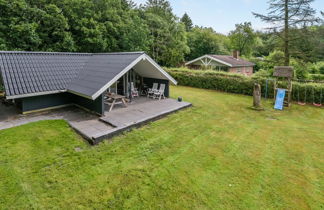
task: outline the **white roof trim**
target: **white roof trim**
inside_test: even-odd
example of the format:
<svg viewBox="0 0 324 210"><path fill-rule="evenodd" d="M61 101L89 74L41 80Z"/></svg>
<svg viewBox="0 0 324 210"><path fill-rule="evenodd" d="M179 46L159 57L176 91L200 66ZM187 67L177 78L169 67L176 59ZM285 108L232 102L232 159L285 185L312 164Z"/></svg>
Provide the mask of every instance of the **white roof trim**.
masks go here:
<svg viewBox="0 0 324 210"><path fill-rule="evenodd" d="M145 54L147 60L155 67L167 78L175 85L177 85L178 82L170 75L164 70L163 70L161 66L160 66L149 56Z"/></svg>
<svg viewBox="0 0 324 210"><path fill-rule="evenodd" d="M151 58L148 55L144 54L143 54L135 60L124 69L116 76L104 86L94 94L91 97L92 100L94 100L97 98L112 85L116 82L127 72L132 69L135 65L141 61L141 60L146 59L158 70L168 79L174 84L176 85L177 83L177 81L173 78L166 72ZM73 92L73 93L77 94L78 93ZM78 95L80 95L79 93ZM87 98L89 98L88 96Z"/></svg>
<svg viewBox="0 0 324 210"><path fill-rule="evenodd" d="M206 57L208 55L204 55L204 56L199 57L184 64L187 65L188 65L202 59Z"/></svg>
<svg viewBox="0 0 324 210"><path fill-rule="evenodd" d="M228 63L221 60L220 60L208 55L205 55L198 58L193 60L186 63L185 65L188 65L195 62L200 60L204 58L209 58L215 61L230 67L234 67L232 65Z"/></svg>
<svg viewBox="0 0 324 210"><path fill-rule="evenodd" d="M16 99L30 97L36 96L47 95L53 94L66 92L66 90L59 90L57 91L58 90L54 91L40 92L35 93L25 94L10 96L6 96L6 99Z"/></svg>

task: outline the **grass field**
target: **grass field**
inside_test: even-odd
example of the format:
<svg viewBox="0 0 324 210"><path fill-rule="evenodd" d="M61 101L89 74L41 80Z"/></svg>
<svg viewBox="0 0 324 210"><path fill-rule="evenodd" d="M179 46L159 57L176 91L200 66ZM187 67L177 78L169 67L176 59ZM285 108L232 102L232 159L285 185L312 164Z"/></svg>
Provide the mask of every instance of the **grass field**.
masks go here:
<svg viewBox="0 0 324 210"><path fill-rule="evenodd" d="M270 103L266 104L266 111L258 112L248 109L252 102L250 97L226 94L212 91L183 87L172 87L172 97L183 96L185 100L193 103L194 107L180 112L114 139L112 143L106 142L94 147L89 146L62 121L44 121L6 130L0 132L0 209L24 209L28 208L43 209L53 208L60 209L90 208L139 209L297 209L324 209L324 109L294 105L291 109L282 112L272 110Z"/></svg>

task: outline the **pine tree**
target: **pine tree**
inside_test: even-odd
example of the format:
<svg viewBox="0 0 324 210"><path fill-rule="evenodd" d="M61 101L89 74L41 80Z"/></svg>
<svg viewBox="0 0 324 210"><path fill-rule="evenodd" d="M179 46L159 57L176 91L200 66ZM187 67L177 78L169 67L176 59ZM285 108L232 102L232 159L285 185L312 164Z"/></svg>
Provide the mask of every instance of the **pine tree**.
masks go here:
<svg viewBox="0 0 324 210"><path fill-rule="evenodd" d="M268 14L264 15L263 14L253 13L254 16L261 19L263 21L272 25L269 29L273 30L277 34L282 38L284 43L285 63L288 66L290 63L290 51L289 47L290 43L290 29L292 28L305 27L310 24L314 24L314 23L319 21L319 18L315 18L316 10L309 5L315 0L269 0L269 8Z"/></svg>
<svg viewBox="0 0 324 210"><path fill-rule="evenodd" d="M193 26L193 23L191 19L187 13L185 13L181 19L181 22L184 23L186 31L188 32L192 30Z"/></svg>
<svg viewBox="0 0 324 210"><path fill-rule="evenodd" d="M152 39L150 50L150 55L157 61L161 64L167 66L175 66L184 61L184 56L189 52L189 48L187 45L187 40L186 33L184 25L179 22L179 18L174 15L169 1L165 0L148 0L145 5L144 10L145 18L149 27L150 32Z"/></svg>

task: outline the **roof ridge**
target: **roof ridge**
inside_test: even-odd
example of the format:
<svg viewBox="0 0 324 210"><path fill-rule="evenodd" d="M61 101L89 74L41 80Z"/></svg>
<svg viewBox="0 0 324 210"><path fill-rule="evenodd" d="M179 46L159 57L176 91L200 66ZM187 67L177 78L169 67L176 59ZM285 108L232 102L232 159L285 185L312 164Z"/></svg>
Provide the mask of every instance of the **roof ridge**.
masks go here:
<svg viewBox="0 0 324 210"><path fill-rule="evenodd" d="M228 57L238 60L248 61L249 63L249 61L241 57L237 58L236 58L232 55L219 55L213 54L215 55L211 54L213 56L221 56Z"/></svg>
<svg viewBox="0 0 324 210"><path fill-rule="evenodd" d="M136 51L132 52L115 52L101 53L91 53L94 55L110 55L114 54L116 55L131 54L145 54L145 52L143 51Z"/></svg>
<svg viewBox="0 0 324 210"><path fill-rule="evenodd" d="M208 56L213 57L215 59L217 59L227 63L233 66L233 67L246 66L250 66L255 65L254 63L244 58L238 57L240 58L235 58L234 56L230 55L220 55L212 54L208 54Z"/></svg>
<svg viewBox="0 0 324 210"><path fill-rule="evenodd" d="M211 56L217 56L228 57L232 57L234 56L228 55L221 55L213 54L208 55Z"/></svg>
<svg viewBox="0 0 324 210"><path fill-rule="evenodd" d="M125 52L116 52L98 53L91 53L73 52L55 52L37 51L0 51L0 54L46 54L51 55L49 54L66 55L111 55L116 54L114 55L132 54L145 54L145 52L143 51Z"/></svg>
<svg viewBox="0 0 324 210"><path fill-rule="evenodd" d="M93 54L90 53L80 53L74 52L76 53L72 52L49 52L33 51L0 51L0 54L39 54L56 55L88 55L88 56Z"/></svg>

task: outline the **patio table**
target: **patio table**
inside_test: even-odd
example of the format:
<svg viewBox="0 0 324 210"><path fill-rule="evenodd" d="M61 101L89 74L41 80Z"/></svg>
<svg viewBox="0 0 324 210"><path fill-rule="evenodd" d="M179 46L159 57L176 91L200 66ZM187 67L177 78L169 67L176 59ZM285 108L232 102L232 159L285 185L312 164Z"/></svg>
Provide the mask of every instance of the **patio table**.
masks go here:
<svg viewBox="0 0 324 210"><path fill-rule="evenodd" d="M121 95L115 94L109 94L107 95L108 99L105 103L106 104L110 105L109 113L111 111L112 111L113 108L115 104L120 104L122 103L126 108L127 106L127 104L125 99L126 97ZM111 100L113 101L111 103L109 102L108 101Z"/></svg>

